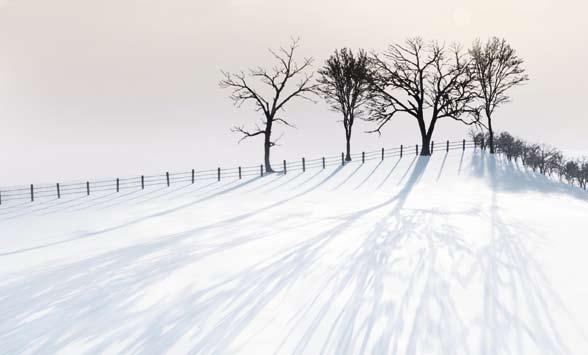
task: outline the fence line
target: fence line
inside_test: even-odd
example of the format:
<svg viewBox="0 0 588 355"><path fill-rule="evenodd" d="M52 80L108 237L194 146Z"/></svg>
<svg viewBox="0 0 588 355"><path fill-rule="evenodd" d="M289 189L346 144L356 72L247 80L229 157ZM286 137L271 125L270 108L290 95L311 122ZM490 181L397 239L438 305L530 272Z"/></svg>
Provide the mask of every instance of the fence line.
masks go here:
<svg viewBox="0 0 588 355"><path fill-rule="evenodd" d="M264 176L267 172L264 165L241 166L232 168L220 168L198 171L193 169L186 172L167 172L157 175L143 175L135 177L117 178L78 182L49 184L22 186L13 186L5 188L0 188L0 205L8 201L27 200L33 202L39 198L55 197L59 199L63 196L78 195L87 195L98 192L110 192L134 189L140 190L152 186L166 185L167 187L179 183L188 183L195 184L199 181L229 179L241 179L245 177ZM281 170L273 170L277 173L286 174L292 171L304 171L308 169L325 168L329 166L344 165L355 162L364 163L371 160L385 160L386 158L416 155L420 153L418 144L412 147L401 145L395 148L382 148L378 150L358 152L351 154L352 161L345 161L345 154L328 156L312 159L302 158L296 161L289 161L283 160L281 164L272 161L272 166L276 167L280 166ZM453 150L473 148L477 145L475 141L466 139L458 141L446 141L442 143L431 142L431 155L438 151L445 152ZM414 147L414 153L410 150Z"/></svg>

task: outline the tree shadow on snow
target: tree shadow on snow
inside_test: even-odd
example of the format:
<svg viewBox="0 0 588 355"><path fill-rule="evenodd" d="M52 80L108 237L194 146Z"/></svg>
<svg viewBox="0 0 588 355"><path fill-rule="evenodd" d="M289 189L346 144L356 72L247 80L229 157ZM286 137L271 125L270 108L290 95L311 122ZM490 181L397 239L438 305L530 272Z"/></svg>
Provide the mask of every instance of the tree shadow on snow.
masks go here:
<svg viewBox="0 0 588 355"><path fill-rule="evenodd" d="M60 266L0 281L0 348L11 354L33 349L54 353L70 345L85 343L88 353L106 352L112 344L118 344L120 353L164 353L181 341L188 353L230 353L243 350L243 339L237 341L261 312L280 299L287 303L289 290L305 281L335 242L352 237L357 241L322 278L325 283L307 287L308 301L302 303L288 323L288 332L275 352L302 354L312 352L344 354L355 353L525 354L530 353L569 354L553 315L565 310L530 250L530 246L538 236L520 226L515 219L502 216L498 203L501 171L492 161L479 166L493 174L487 179L495 187L490 210L490 238L483 246L474 245L448 219L479 214L475 206L458 210L443 211L433 208L416 210L406 207L429 163L429 157L414 158L403 177L400 191L379 204L319 220L286 218L275 220L278 232L248 232L255 221L249 217L282 205L319 188L340 171L341 166L302 191L261 208L232 218ZM281 252L240 270L224 280L214 280L200 289L185 288L171 299L165 297L166 279L198 261L262 239L280 237L276 233L297 230L312 223L327 225ZM457 289L474 287L482 284L482 292L472 294L482 317L469 317L454 294ZM354 230L369 216L377 216L376 222L363 234L354 235ZM164 295L150 302L144 299L145 289L159 288ZM136 223L156 215L149 215L128 223ZM187 204L158 213L171 213ZM190 276L206 275L206 269ZM249 182L231 187L237 190ZM104 233L122 225L94 233Z"/></svg>
<svg viewBox="0 0 588 355"><path fill-rule="evenodd" d="M482 179L495 191L520 193L531 192L538 192L550 194L561 194L581 200L588 201L588 192L576 186L571 186L568 184L551 179L539 173L533 171L517 163L508 160L500 155L490 155L488 152L476 150L472 157L472 162L471 166L472 174Z"/></svg>
<svg viewBox="0 0 588 355"><path fill-rule="evenodd" d="M104 351L106 346L116 343L126 344L121 351L125 353L157 352L166 350L194 327L197 319L208 319L219 312L224 312L207 332L200 332L191 339L193 353L210 353L227 351L232 342L263 307L300 278L320 259L323 248L369 210L365 210L342 219L333 227L296 245L282 255L243 270L232 278L185 296L171 304L156 304L141 311L133 311L129 307L140 299L142 290L156 282L161 281L172 272L211 253L219 253L237 245L268 236L258 235L241 235L238 239L201 250L193 250L177 243L195 234L182 233L173 237L125 248L51 270L28 275L26 280L19 279L6 281L1 284L2 294L11 296L1 299L5 306L2 316L0 343L9 352L19 352L37 345L48 352L54 352L84 339L95 339L90 346L90 352ZM314 190L340 170L336 169L328 176L301 194ZM141 321L145 316L150 321L145 325ZM223 230L216 237L221 238ZM68 322L61 322L64 316Z"/></svg>

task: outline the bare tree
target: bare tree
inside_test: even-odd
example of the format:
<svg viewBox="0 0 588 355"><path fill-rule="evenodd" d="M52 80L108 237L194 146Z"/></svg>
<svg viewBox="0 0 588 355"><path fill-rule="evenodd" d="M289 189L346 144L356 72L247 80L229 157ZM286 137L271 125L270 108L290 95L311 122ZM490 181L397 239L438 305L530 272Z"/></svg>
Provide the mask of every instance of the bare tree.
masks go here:
<svg viewBox="0 0 588 355"><path fill-rule="evenodd" d="M435 42L425 44L421 38L408 39L404 44L392 44L382 56L374 54L372 59L374 67L372 78L373 95L370 101L371 115L367 120L375 121L379 124L373 132L378 132L398 113L408 114L417 121L422 141L421 155L430 155L430 143L436 125L440 119L449 118L471 125L479 123L477 108L473 106L476 95L475 83L469 59L456 44L448 48ZM426 112L431 111L427 126Z"/></svg>
<svg viewBox="0 0 588 355"><path fill-rule="evenodd" d="M563 167L564 175L567 179L568 183L573 184L576 179L577 181L578 175L579 177L580 168L577 161L567 161Z"/></svg>
<svg viewBox="0 0 588 355"><path fill-rule="evenodd" d="M585 158L583 158L580 165L581 169L580 176L580 184L585 190L587 189L588 181L588 160Z"/></svg>
<svg viewBox="0 0 588 355"><path fill-rule="evenodd" d="M238 108L245 102L253 102L256 111L263 113L263 117L254 130L249 130L240 125L231 129L243 135L240 141L247 138L258 136L264 136L264 160L266 172L273 172L270 161L270 150L277 143L272 138L274 124L282 124L288 126L293 126L285 119L277 116L293 98L300 98L312 101L309 95L317 93L317 85L312 81L313 73L307 73L313 61L312 57L304 58L300 65L294 59L294 54L299 45L299 39L293 39L287 48L281 47L278 51L268 50L278 63L270 70L260 67L250 69L247 76L243 71L233 74L222 71L224 77L219 84L221 88L233 89L230 98ZM250 81L259 81L265 90L265 95L262 90L254 87ZM296 83L291 83L299 76L300 80Z"/></svg>
<svg viewBox="0 0 588 355"><path fill-rule="evenodd" d="M525 166L529 166L535 172L539 167L541 160L541 146L537 144L528 144L524 146L522 157L522 161Z"/></svg>
<svg viewBox="0 0 588 355"><path fill-rule="evenodd" d="M558 150L554 148L545 145L541 145L541 157L540 172L545 175L549 175L550 176L557 172L557 171L562 164L563 160L563 154Z"/></svg>
<svg viewBox="0 0 588 355"><path fill-rule="evenodd" d="M514 157L515 163L520 156L523 165L530 168L536 173L537 169L540 173L550 177L558 177L560 182L565 179L570 184L577 182L580 187L586 189L588 184L588 162L587 158L567 160L561 151L544 144L530 144L520 139L514 137L507 132L502 132L496 135L495 144L495 153L504 155L510 162ZM470 134L478 145L489 138L489 132L476 132L472 131Z"/></svg>
<svg viewBox="0 0 588 355"><path fill-rule="evenodd" d="M522 67L523 60L517 56L515 51L504 39L500 39L493 37L483 45L478 40L474 42L472 49L469 51L472 58L476 80L480 89L478 94L479 98L482 102L482 107L487 119L487 126L489 133L489 139L490 153L494 154L494 135L492 123L492 116L496 108L510 101L507 91L513 87L519 85L528 80L528 77Z"/></svg>
<svg viewBox="0 0 588 355"><path fill-rule="evenodd" d="M346 146L346 160L351 161L350 147L350 143L353 125L356 117L360 117L363 113L362 107L367 103L370 94L369 85L369 78L368 57L365 51L359 50L356 56L350 49L344 48L334 52L327 60L325 64L318 72L321 76L318 80L320 92L324 98L330 105L332 110L342 113L343 118L342 122L345 130Z"/></svg>
<svg viewBox="0 0 588 355"><path fill-rule="evenodd" d="M507 132L501 132L498 136L496 140L497 146L500 150L500 152L504 153L509 161L515 156L516 150L515 143L515 139L512 135Z"/></svg>

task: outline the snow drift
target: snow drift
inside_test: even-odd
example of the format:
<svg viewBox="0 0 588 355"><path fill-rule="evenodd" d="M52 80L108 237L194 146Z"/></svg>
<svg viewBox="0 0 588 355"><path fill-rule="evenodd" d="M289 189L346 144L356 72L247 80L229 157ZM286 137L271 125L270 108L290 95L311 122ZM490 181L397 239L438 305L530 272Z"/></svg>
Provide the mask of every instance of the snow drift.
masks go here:
<svg viewBox="0 0 588 355"><path fill-rule="evenodd" d="M586 354L588 318L586 271L588 193L525 171L522 167L479 151L436 152L431 158L405 157L320 169L232 181L210 182L58 200L0 205L0 353L140 353L363 354Z"/></svg>

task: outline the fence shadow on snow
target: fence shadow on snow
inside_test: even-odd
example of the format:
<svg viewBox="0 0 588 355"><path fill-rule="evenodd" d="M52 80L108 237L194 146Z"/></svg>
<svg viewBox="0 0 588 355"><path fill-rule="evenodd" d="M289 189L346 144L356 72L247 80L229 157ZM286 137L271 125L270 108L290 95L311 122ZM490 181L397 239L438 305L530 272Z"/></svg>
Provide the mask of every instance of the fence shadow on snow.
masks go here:
<svg viewBox="0 0 588 355"><path fill-rule="evenodd" d="M307 302L293 313L287 333L275 352L306 353L318 342L324 353L414 353L433 345L445 353L525 353L522 342L529 341L547 353L569 353L553 320L554 313L565 311L528 246L536 238L515 221L501 215L499 191L513 188L500 182L502 170L514 168L483 153L472 160L473 174L488 172L487 182L495 188L490 209L490 223L495 226L487 243L480 247L472 244L446 220L455 215L481 215L479 210L468 208L445 211L407 208L406 204L425 173L430 170L428 157L412 157L406 171L400 171L400 190L392 193L381 190L387 197L383 202L347 213L330 215L320 220L300 220L282 213L274 223L281 232L316 226L316 232L275 255L240 270L228 279L212 281L200 289L185 288L170 302L141 302L144 290L164 282L170 274L183 270L199 260L226 252L266 238L276 238L275 231L256 232L251 223L259 223L253 217L275 209L320 188L343 172L355 174L353 166L340 166L329 171L312 173L311 177L301 182L301 191L239 215L128 246L70 263L28 274L26 278L6 280L0 284L0 301L3 305L0 327L0 343L8 354L38 347L51 354L90 338L86 351L103 352L113 344L119 344L122 353L165 352L182 339L188 339L185 350L190 353L227 353L235 350L235 342L249 327L260 312L281 299L315 269L329 249L346 237L355 236L356 241L321 278L324 283L306 288ZM154 213L150 213L120 225L79 235L62 243L93 237L182 209L233 191L255 191L260 177L209 189L207 196L195 196L193 201ZM467 285L479 281L483 284L482 318L474 321L463 318L450 285ZM393 280L400 281L393 303L387 298L384 290ZM301 179L299 174L270 177L278 184ZM376 221L365 235L354 233L365 220ZM479 344L468 344L468 334L473 331L480 334ZM0 257L47 247L56 243L4 254ZM446 167L443 163L440 170L431 173L440 178ZM551 184L538 184L538 189L550 189Z"/></svg>

